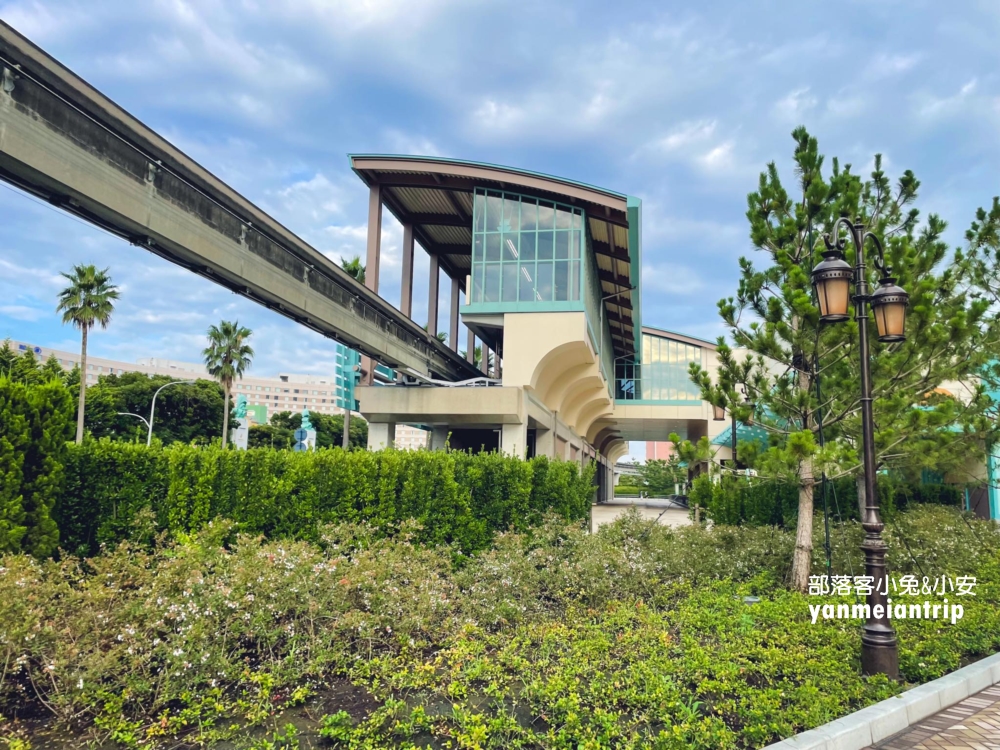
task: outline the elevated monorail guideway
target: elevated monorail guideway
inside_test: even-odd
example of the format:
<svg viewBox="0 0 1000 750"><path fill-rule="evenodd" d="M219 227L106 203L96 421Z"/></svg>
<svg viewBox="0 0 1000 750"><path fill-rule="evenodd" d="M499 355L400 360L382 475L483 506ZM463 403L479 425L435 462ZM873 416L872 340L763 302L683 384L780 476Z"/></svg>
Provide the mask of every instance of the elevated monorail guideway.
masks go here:
<svg viewBox="0 0 1000 750"><path fill-rule="evenodd" d="M0 179L286 316L391 367L409 369L433 378L463 380L479 375L475 367L339 267L0 20Z"/></svg>

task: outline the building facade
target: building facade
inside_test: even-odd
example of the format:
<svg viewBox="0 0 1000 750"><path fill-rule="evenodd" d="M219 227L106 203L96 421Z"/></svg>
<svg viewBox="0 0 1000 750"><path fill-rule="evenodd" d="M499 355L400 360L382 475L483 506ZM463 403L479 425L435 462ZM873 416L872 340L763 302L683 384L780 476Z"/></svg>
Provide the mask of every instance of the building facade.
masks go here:
<svg viewBox="0 0 1000 750"><path fill-rule="evenodd" d="M349 368L351 359L342 355L350 350L338 345L335 373L331 376L304 374L280 373L275 377L264 377L248 374L233 384L232 398L242 395L247 399L248 411L254 423L267 423L271 415L280 412L300 412L305 408L320 414L343 414L343 409L338 404L344 403L347 379L355 377ZM211 378L202 364L152 357L140 358L134 363L119 361L88 354L87 386L95 385L101 375L118 375L134 372L150 375L163 375L179 379ZM79 352L68 352L21 341L11 341L11 346L17 354L30 349L41 361L53 354L65 369L70 370L79 365L80 357ZM394 443L401 449L422 449L428 447L429 432L414 426L398 425ZM360 413L354 412L353 416L361 418Z"/></svg>
<svg viewBox="0 0 1000 750"><path fill-rule="evenodd" d="M382 210L386 207L403 226L401 311L410 316L414 243L419 243L430 257L429 322L436 331L439 270L450 278L449 345L457 352L459 320L468 328L468 359L479 345L483 378L449 383L403 374L395 388L364 383L356 390L360 411L370 421L369 444L373 448L391 445L399 423L430 428L430 447L442 447L449 437L452 448L495 449L514 455L543 455L581 462L597 460L601 496L609 496L615 461L627 453L628 441L664 441L673 431L685 438L713 437L720 429L687 374L693 362L712 371L716 366L715 344L643 324L641 317L642 204L639 198L570 180L502 166L434 157L351 155L351 167L369 189L369 205L366 285L378 292Z"/></svg>

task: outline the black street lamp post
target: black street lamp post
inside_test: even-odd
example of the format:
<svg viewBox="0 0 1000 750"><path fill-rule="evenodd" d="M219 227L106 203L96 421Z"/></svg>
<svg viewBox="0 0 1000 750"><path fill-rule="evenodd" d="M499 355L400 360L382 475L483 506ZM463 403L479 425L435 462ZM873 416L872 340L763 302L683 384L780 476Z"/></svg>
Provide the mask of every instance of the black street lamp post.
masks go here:
<svg viewBox="0 0 1000 750"><path fill-rule="evenodd" d="M866 507L862 525L866 533L862 548L865 555L866 574L872 581L872 588L867 597L869 611L862 635L862 672L867 675L884 674L893 679L898 678L898 654L896 637L888 618L887 605L888 586L886 566L886 545L882 538L883 529L875 487L876 460L875 455L868 329L868 304L872 307L877 326L878 337L881 342L903 342L908 293L896 285L886 266L882 243L858 219L852 222L842 216L834 223L832 235L824 235L824 259L812 270L812 282L816 290L821 322L840 322L848 319L850 281L855 281L855 315L859 329L863 461ZM874 263L881 275L879 287L869 296L863 245L870 240L878 251ZM854 270L844 259L845 239L839 235L842 227L847 229L857 255Z"/></svg>

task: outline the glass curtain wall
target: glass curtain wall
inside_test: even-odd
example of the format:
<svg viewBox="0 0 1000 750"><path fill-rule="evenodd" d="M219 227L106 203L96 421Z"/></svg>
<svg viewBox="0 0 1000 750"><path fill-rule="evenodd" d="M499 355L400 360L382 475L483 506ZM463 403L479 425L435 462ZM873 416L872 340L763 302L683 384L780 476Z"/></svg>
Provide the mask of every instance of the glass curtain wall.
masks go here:
<svg viewBox="0 0 1000 750"><path fill-rule="evenodd" d="M472 304L501 305L505 303L527 303L533 307L559 308L561 302L579 302L581 292L581 251L584 229L584 218L582 209L505 192L476 188L474 200L472 266Z"/></svg>
<svg viewBox="0 0 1000 750"><path fill-rule="evenodd" d="M702 351L700 347L669 339L643 333L641 365L632 361L618 362L616 369L616 399L626 401L635 400L659 402L668 401L701 401L700 392L689 378L689 367L692 362L702 364Z"/></svg>

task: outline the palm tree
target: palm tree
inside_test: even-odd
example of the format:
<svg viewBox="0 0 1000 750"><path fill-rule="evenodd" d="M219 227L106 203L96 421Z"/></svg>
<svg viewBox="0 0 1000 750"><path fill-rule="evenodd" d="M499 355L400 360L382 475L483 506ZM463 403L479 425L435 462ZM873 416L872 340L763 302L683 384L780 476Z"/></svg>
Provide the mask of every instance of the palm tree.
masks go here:
<svg viewBox="0 0 1000 750"><path fill-rule="evenodd" d="M218 379L224 390L224 416L222 444L224 449L228 442L228 427L230 411L229 405L230 391L234 380L241 377L251 365L254 352L247 342L252 335L252 331L236 322L222 321L219 326L212 325L208 330L209 345L203 352L206 368L210 375Z"/></svg>
<svg viewBox="0 0 1000 750"><path fill-rule="evenodd" d="M83 440L87 361L87 344L89 331L98 323L102 329L108 328L114 309L114 302L119 299L119 292L117 287L113 285L107 269L99 270L93 265L76 265L70 274L60 274L69 281L70 285L59 293L59 303L56 310L63 313L62 322L72 324L81 331L81 353L80 368L81 376L77 420L76 443L80 444Z"/></svg>
<svg viewBox="0 0 1000 750"><path fill-rule="evenodd" d="M435 334L437 339L443 344L447 344L448 333L444 332L439 332ZM429 332L428 323L422 327L426 331L424 332Z"/></svg>
<svg viewBox="0 0 1000 750"><path fill-rule="evenodd" d="M341 257L341 268L345 271L360 283L365 284L366 278L365 276L366 268L361 261L360 256L354 256L351 260L347 260Z"/></svg>

